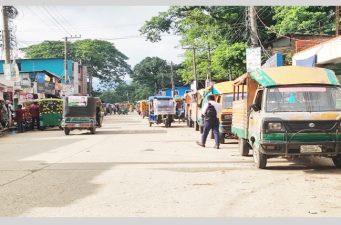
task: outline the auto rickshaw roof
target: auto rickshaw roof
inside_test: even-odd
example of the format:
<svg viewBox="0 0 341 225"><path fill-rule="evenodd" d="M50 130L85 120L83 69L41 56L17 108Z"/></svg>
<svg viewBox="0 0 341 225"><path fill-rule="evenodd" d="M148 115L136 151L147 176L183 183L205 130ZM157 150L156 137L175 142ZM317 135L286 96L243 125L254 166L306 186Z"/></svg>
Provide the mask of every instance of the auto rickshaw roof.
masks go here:
<svg viewBox="0 0 341 225"><path fill-rule="evenodd" d="M245 83L246 78L250 77L260 84L263 87L284 85L297 84L322 84L339 86L340 84L333 71L328 69L323 68L311 67L289 66L283 66L281 67L277 67L261 69L253 72L244 74L238 78L234 81L234 85Z"/></svg>
<svg viewBox="0 0 341 225"><path fill-rule="evenodd" d="M149 100L158 99L173 99L173 97L167 96L151 96L150 95Z"/></svg>
<svg viewBox="0 0 341 225"><path fill-rule="evenodd" d="M212 86L212 94L217 95L222 94L233 93L233 81L227 81L223 82L217 83Z"/></svg>

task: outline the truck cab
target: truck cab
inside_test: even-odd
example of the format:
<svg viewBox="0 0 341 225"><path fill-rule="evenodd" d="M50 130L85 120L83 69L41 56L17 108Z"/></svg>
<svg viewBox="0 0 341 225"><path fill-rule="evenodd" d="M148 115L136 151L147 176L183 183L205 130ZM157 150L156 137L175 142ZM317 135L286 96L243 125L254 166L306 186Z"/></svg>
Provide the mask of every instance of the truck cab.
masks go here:
<svg viewBox="0 0 341 225"><path fill-rule="evenodd" d="M321 68L312 68L292 66L284 66L286 67L269 68L245 74L235 80L234 84L236 88L234 94L232 124L232 132L238 137L240 153L244 156L248 155L250 149L252 149L254 161L257 168L265 168L267 164L267 159L274 157L288 157L316 156L331 157L336 167L341 167L341 137L340 133L341 129L341 92L340 85L333 71ZM242 86L246 86L248 91L245 98L236 98L239 94L237 90Z"/></svg>

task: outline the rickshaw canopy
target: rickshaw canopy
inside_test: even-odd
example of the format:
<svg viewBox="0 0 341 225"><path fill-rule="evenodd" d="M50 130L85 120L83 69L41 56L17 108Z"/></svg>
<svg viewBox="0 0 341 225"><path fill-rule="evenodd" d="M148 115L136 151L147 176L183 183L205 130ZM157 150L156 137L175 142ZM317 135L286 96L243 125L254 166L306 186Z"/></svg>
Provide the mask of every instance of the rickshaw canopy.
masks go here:
<svg viewBox="0 0 341 225"><path fill-rule="evenodd" d="M233 81L224 81L226 82L221 82L213 85L212 88L212 94L217 95L231 93L233 93Z"/></svg>
<svg viewBox="0 0 341 225"><path fill-rule="evenodd" d="M244 74L238 78L234 81L234 85L245 84L246 78L250 77L262 86L264 87L273 86L287 85L298 84L322 84L339 86L340 84L333 71L328 69L323 68L311 67L289 66L284 66L280 67L277 67L261 69L253 72Z"/></svg>

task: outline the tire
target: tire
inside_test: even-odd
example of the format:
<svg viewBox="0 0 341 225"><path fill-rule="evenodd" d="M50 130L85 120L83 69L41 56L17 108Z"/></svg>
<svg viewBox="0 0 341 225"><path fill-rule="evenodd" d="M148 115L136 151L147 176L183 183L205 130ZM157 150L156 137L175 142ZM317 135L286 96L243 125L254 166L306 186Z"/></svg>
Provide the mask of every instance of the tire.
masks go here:
<svg viewBox="0 0 341 225"><path fill-rule="evenodd" d="M64 131L65 135L69 135L70 133L70 129L68 128L64 128Z"/></svg>
<svg viewBox="0 0 341 225"><path fill-rule="evenodd" d="M96 132L96 127L91 127L90 129L90 133L93 134L97 133Z"/></svg>
<svg viewBox="0 0 341 225"><path fill-rule="evenodd" d="M253 148L253 156L256 168L260 169L264 169L266 168L267 160L267 156L264 154L260 152L259 147L255 145Z"/></svg>
<svg viewBox="0 0 341 225"><path fill-rule="evenodd" d="M200 128L198 123L197 122L193 122L195 123L195 131L199 131Z"/></svg>
<svg viewBox="0 0 341 225"><path fill-rule="evenodd" d="M220 144L225 144L225 134L221 133L219 133L219 140Z"/></svg>
<svg viewBox="0 0 341 225"><path fill-rule="evenodd" d="M149 122L149 127L153 126L152 125L152 122Z"/></svg>
<svg viewBox="0 0 341 225"><path fill-rule="evenodd" d="M250 147L246 139L240 138L239 139L239 151L241 156L248 156L249 154Z"/></svg>
<svg viewBox="0 0 341 225"><path fill-rule="evenodd" d="M341 155L336 155L338 156L333 156L332 158L333 164L334 162L335 167L340 168L341 168Z"/></svg>

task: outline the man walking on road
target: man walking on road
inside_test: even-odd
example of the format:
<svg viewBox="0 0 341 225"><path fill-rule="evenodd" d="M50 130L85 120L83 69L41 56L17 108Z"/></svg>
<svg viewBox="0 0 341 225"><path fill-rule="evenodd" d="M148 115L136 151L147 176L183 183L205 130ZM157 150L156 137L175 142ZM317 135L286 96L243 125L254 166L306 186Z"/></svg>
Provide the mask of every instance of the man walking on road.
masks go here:
<svg viewBox="0 0 341 225"><path fill-rule="evenodd" d="M34 102L30 107L30 109L29 110L32 117L31 129L34 130L34 126L36 123L37 127L38 131L40 128L40 114L39 107L37 102Z"/></svg>
<svg viewBox="0 0 341 225"><path fill-rule="evenodd" d="M201 142L197 142L197 144L203 147L205 147L206 140L210 130L212 129L214 134L215 144L214 148L219 149L219 120L217 116L221 111L221 105L214 101L214 97L215 96L211 95L207 97L209 101L202 107L202 111L201 111L203 118L203 131L202 138Z"/></svg>

